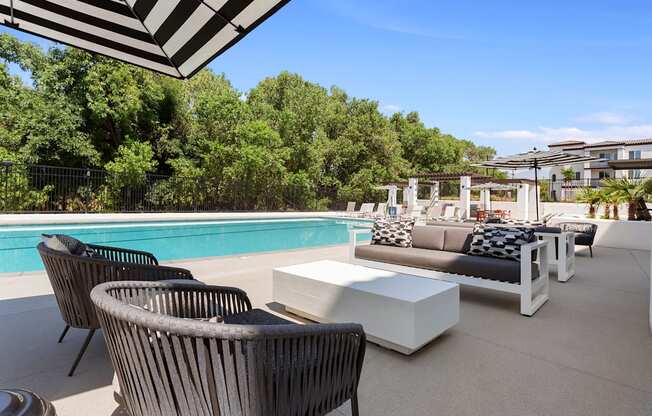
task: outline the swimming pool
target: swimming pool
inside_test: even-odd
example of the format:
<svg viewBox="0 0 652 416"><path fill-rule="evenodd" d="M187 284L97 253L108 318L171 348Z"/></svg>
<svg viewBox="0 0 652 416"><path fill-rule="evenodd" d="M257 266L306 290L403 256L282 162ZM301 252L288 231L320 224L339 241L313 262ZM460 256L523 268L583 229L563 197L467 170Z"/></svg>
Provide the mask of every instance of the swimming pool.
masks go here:
<svg viewBox="0 0 652 416"><path fill-rule="evenodd" d="M10 226L0 227L0 273L43 270L42 262L35 247L41 241L40 234L68 234L84 242L142 250L151 252L160 260L186 259L314 247L346 243L348 239L348 230L369 225L368 221L352 219L348 220L312 218L314 219L282 219L156 222L77 224Z"/></svg>

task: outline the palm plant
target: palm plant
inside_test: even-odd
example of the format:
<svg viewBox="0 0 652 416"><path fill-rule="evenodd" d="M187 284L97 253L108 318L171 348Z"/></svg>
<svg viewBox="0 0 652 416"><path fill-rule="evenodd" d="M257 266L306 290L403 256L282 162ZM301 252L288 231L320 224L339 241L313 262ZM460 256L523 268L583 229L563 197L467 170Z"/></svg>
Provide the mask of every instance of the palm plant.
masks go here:
<svg viewBox="0 0 652 416"><path fill-rule="evenodd" d="M595 218L597 209L602 202L602 197L601 192L594 188L588 187L584 187L579 190L576 200L580 202L588 204L589 209L588 218Z"/></svg>
<svg viewBox="0 0 652 416"><path fill-rule="evenodd" d="M600 204L603 206L604 212L602 218L606 219L610 219L610 209L613 204L614 198L613 194L605 188L601 188L598 192L600 200Z"/></svg>
<svg viewBox="0 0 652 416"><path fill-rule="evenodd" d="M618 179L606 179L603 184L605 191L613 196L613 198L628 204L628 220L635 220L636 216L637 206L640 200L645 197L652 194L652 179L648 179L644 181L637 183L626 178L622 178Z"/></svg>

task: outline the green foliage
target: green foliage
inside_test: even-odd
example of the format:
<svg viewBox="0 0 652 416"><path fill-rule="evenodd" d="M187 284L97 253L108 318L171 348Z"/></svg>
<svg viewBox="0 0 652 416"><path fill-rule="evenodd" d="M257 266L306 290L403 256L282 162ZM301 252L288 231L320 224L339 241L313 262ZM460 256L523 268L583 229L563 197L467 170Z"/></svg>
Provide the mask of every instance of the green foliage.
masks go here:
<svg viewBox="0 0 652 416"><path fill-rule="evenodd" d="M603 199L603 195L598 189L589 187L585 187L580 189L576 198L577 202L586 203L589 207L589 218L595 218L596 214L596 210L598 206L602 204Z"/></svg>
<svg viewBox="0 0 652 416"><path fill-rule="evenodd" d="M570 167L565 167L561 169L561 174L565 181L571 181L575 179L575 171Z"/></svg>
<svg viewBox="0 0 652 416"><path fill-rule="evenodd" d="M407 177L410 173L473 170L472 163L493 158L495 151L443 133L439 129L426 127L416 112L383 116L376 101L350 97L338 87L325 88L288 71L265 79L247 93L236 90L224 76L204 69L189 81L180 81L72 48L55 47L46 51L5 34L0 37L0 107L0 156L16 162L79 167L104 166L110 177L102 189L80 189L75 197L62 196L61 209L99 210L120 209L115 202L132 188L143 188L148 173L172 175L170 180L160 180L146 190L148 202L158 207L194 207L209 202L228 209L323 209L338 201L382 199L385 194L373 188L380 183ZM20 79L9 75L6 63L14 63L32 74L32 86L24 85Z"/></svg>

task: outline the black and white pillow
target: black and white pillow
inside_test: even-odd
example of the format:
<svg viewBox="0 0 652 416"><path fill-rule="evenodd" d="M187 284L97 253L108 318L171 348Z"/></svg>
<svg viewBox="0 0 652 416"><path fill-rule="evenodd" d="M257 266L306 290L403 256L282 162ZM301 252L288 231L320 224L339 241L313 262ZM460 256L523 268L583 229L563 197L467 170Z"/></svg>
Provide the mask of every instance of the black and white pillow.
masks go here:
<svg viewBox="0 0 652 416"><path fill-rule="evenodd" d="M76 255L95 258L103 258L105 257L75 238L67 235L59 234L50 235L48 234L42 234L41 239L48 248L68 254Z"/></svg>
<svg viewBox="0 0 652 416"><path fill-rule="evenodd" d="M372 244L394 246L407 248L412 246L412 231L415 222L413 219L409 220L391 220L379 219L374 223L372 237Z"/></svg>
<svg viewBox="0 0 652 416"><path fill-rule="evenodd" d="M520 261L521 257L521 245L535 241L534 229L526 227L499 227L486 224L476 224L473 231L473 237L468 255L485 256Z"/></svg>

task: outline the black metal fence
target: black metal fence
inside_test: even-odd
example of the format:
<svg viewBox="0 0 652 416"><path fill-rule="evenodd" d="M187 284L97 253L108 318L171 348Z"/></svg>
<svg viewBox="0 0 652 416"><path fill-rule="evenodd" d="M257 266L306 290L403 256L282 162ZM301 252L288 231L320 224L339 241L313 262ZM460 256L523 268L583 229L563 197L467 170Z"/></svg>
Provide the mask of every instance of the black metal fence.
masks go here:
<svg viewBox="0 0 652 416"><path fill-rule="evenodd" d="M1 162L0 167L0 212L147 212L238 211L296 211L336 209L344 209L347 201L340 201L332 190L316 188L307 184L277 184L271 177L269 183L257 184L246 181L223 180L219 181L202 178L192 178L147 174L126 184L104 170L60 167L37 165L24 165ZM387 194L372 196L381 200Z"/></svg>

